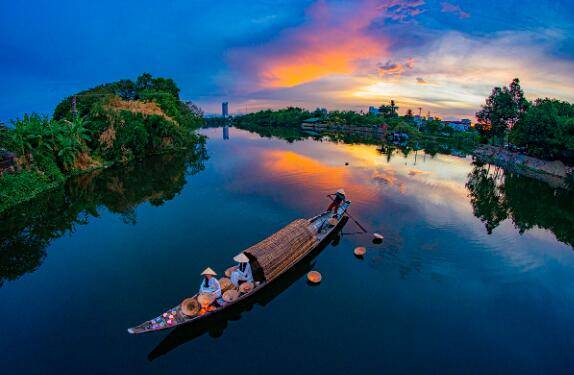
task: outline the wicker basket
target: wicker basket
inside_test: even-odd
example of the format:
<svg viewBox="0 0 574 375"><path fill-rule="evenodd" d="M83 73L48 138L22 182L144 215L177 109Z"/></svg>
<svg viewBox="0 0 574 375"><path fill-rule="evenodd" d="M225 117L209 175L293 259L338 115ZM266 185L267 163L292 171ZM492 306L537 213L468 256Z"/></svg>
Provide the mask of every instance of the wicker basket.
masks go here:
<svg viewBox="0 0 574 375"><path fill-rule="evenodd" d="M234 288L234 286L230 279L225 277L220 279L219 280L219 285L220 283L222 293L226 291Z"/></svg>
<svg viewBox="0 0 574 375"><path fill-rule="evenodd" d="M194 316L200 311L200 307L199 303L196 298L187 298L181 303L180 308L182 313L186 316Z"/></svg>

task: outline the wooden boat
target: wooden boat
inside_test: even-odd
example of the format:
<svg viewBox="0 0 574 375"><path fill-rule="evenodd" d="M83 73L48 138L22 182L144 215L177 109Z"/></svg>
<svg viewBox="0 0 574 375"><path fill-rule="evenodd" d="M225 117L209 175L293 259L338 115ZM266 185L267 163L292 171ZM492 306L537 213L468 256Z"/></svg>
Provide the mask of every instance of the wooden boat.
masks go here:
<svg viewBox="0 0 574 375"><path fill-rule="evenodd" d="M347 201L342 204L337 212L336 223L330 222L333 212L325 212L310 219L297 219L271 236L243 251L250 260L251 265L256 282L254 287L250 292L242 294L235 300L231 302L225 302L218 298L218 306L208 311L202 309L194 315L189 316L183 313L180 305L175 306L154 319L149 320L137 326L128 329L129 334L137 334L164 330L190 323L201 321L249 299L305 258L318 247L325 244L331 236L339 230L345 224L348 219L346 212L351 202ZM197 294L190 298L198 298Z"/></svg>

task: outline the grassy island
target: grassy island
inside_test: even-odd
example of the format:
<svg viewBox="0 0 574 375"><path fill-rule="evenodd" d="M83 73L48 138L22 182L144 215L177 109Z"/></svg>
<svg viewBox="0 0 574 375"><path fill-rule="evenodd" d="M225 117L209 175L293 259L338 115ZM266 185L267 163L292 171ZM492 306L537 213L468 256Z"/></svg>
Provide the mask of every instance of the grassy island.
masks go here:
<svg viewBox="0 0 574 375"><path fill-rule="evenodd" d="M28 200L42 192L57 186L70 176L151 155L192 148L205 142L195 131L203 122L201 110L180 100L179 89L172 79L156 78L144 73L136 81L124 80L99 86L70 96L58 104L51 118L34 114L12 121L10 126L0 126L0 150L7 150L13 155L11 167L0 172L0 212L21 202Z"/></svg>

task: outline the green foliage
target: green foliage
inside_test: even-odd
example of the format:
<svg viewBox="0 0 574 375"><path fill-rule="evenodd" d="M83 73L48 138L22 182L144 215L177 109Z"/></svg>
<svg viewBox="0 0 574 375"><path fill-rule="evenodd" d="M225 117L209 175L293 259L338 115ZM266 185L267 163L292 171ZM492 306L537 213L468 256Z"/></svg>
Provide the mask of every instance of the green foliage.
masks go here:
<svg viewBox="0 0 574 375"><path fill-rule="evenodd" d="M170 97L174 102L179 102L179 94L180 90L172 79L161 78L153 78L149 73L145 73L137 78L135 82L126 79L111 83L100 85L94 88L80 92L65 99L57 105L53 115L54 120L68 119L72 120L74 116L72 111L74 96L76 99L76 106L77 114L81 117L89 115L92 111L92 107L103 100L110 97L117 96L124 100L136 100L143 99L151 95L156 99L160 96ZM169 106L167 104L165 108L161 107L167 112Z"/></svg>
<svg viewBox="0 0 574 375"><path fill-rule="evenodd" d="M179 90L172 79L154 78L148 74L144 74L135 81L125 80L103 85L81 92L62 101L56 108L52 119L34 114L25 116L12 122L13 128L0 127L0 146L17 154L19 170L16 174L0 177L0 190L5 198L1 210L22 200L24 196L30 196L64 180L66 176L104 164L111 164L118 161L124 162L136 158L140 159L147 155L188 147L203 143L203 139L193 131L203 123L201 111L198 107L179 101ZM76 113L73 112L72 103L76 97Z"/></svg>
<svg viewBox="0 0 574 375"><path fill-rule="evenodd" d="M521 117L528 108L530 104L525 98L518 77L507 87L495 87L480 111L475 114L479 122L477 129L481 134L494 140L495 137L501 138L519 121Z"/></svg>
<svg viewBox="0 0 574 375"><path fill-rule="evenodd" d="M395 105L395 101L391 100L389 105L382 105L378 108L379 112L380 115L385 118L393 118L398 117L398 113L397 112L399 108Z"/></svg>
<svg viewBox="0 0 574 375"><path fill-rule="evenodd" d="M574 105L569 103L545 98L547 99L537 99L534 104L526 112L510 133L509 140L518 146L525 147L528 153L534 156L552 159L559 158L570 162L574 162Z"/></svg>
<svg viewBox="0 0 574 375"><path fill-rule="evenodd" d="M267 110L256 112L234 118L233 121L238 127L246 127L250 126L265 127L299 127L303 121L311 117L311 114L307 111L303 109L295 107L288 107L288 108L275 111Z"/></svg>
<svg viewBox="0 0 574 375"><path fill-rule="evenodd" d="M0 179L0 212L16 204L24 201L33 197L51 187L55 185L50 182L49 177L36 171L24 171L17 174L4 174Z"/></svg>

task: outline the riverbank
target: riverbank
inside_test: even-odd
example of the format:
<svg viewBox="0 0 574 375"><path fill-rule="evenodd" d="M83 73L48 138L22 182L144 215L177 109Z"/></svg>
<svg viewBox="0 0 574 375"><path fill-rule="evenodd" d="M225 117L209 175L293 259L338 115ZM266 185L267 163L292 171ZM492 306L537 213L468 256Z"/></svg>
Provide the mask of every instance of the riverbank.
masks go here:
<svg viewBox="0 0 574 375"><path fill-rule="evenodd" d="M562 162L557 160L553 161L548 161L507 150L503 148L489 145L482 145L475 150L473 154L480 162L492 164L499 166L508 171L536 179L547 183L553 187L566 187L567 179L571 178L574 168L566 165Z"/></svg>
<svg viewBox="0 0 574 375"><path fill-rule="evenodd" d="M52 119L34 114L12 121L12 127L0 129L0 147L16 155L12 160L14 172L1 174L0 179L0 212L29 200L64 183L70 177L156 155L194 147L206 141L195 132L203 123L201 111L194 106L182 102L179 97L179 89L171 79L155 78L145 73L135 81L125 80L98 86L78 93L63 100L56 108Z"/></svg>

